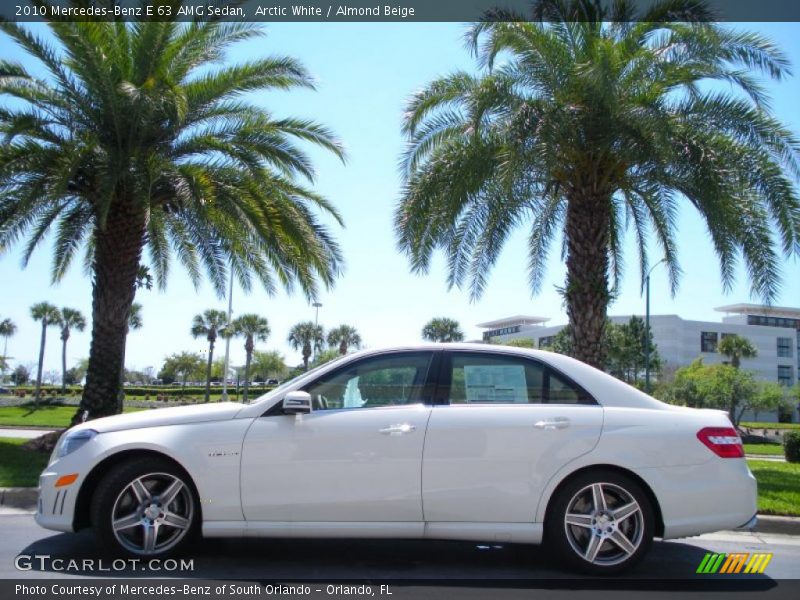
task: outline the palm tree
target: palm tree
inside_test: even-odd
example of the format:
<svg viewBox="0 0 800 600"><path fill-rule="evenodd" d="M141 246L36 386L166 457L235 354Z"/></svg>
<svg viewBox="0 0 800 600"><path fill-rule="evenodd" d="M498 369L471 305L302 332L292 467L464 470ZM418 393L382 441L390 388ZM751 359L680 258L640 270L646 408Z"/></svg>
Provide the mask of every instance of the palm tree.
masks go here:
<svg viewBox="0 0 800 600"><path fill-rule="evenodd" d="M270 328L267 319L255 314L243 314L234 320L231 324L230 328L234 336L245 336L246 365L245 363L243 402L247 402L248 396L250 366L255 346L255 341L266 341L270 333Z"/></svg>
<svg viewBox="0 0 800 600"><path fill-rule="evenodd" d="M311 160L300 144L316 145L342 158L343 149L328 129L308 119L276 118L253 101L272 89L314 88L312 78L301 64L289 57L258 57L233 65L222 61L230 45L262 36L264 27L253 23L225 23L214 20L207 22L47 22L48 36L35 35L26 25L2 21L0 28L37 62L30 70L17 62L0 61L0 97L13 97L0 114L0 253L27 235L24 262L48 231L54 232L53 280L59 281L82 248L92 273L92 336L86 384L78 413L87 411L91 419L116 412L127 319L143 264L161 289L166 285L172 254L185 267L196 286L205 270L216 292L222 297L229 276L235 276L246 291L259 281L269 294L297 285L309 299L317 296L321 284L329 288L340 272L342 260L338 246L318 212L342 224L335 207L308 186L315 178ZM175 16L182 3L178 0L170 4Z"/></svg>
<svg viewBox="0 0 800 600"><path fill-rule="evenodd" d="M62 341L62 380L61 391L66 393L66 377L67 369L66 365L67 347L67 343L73 330L83 331L86 326L86 320L80 311L71 308L63 307L60 312L60 317L58 324L61 330L60 337Z"/></svg>
<svg viewBox="0 0 800 600"><path fill-rule="evenodd" d="M311 321L306 321L294 325L290 331L287 340L294 350L302 350L303 364L304 370L308 370L309 360L312 352L318 351L323 347L325 339L323 327Z"/></svg>
<svg viewBox="0 0 800 600"><path fill-rule="evenodd" d="M205 402L210 402L210 387L214 348L216 340L220 331L227 322L227 314L222 311L212 309L208 309L203 314L199 314L195 316L192 323L191 332L192 336L196 339L204 335L209 343L209 347L206 372L206 379Z"/></svg>
<svg viewBox="0 0 800 600"><path fill-rule="evenodd" d="M448 259L448 285L460 287L468 282L472 299L479 298L506 239L517 226L528 229L528 274L532 292L539 292L545 277L544 267L553 241L561 237L566 265L565 299L576 357L595 366L602 365L602 334L609 301L620 280L626 227L632 224L642 277L647 271L651 231L665 259L673 295L681 273L677 259L676 216L682 202L696 209L706 226L720 263L723 286L730 289L740 254L755 294L770 301L778 291L781 254L800 254L800 201L792 184L800 172L797 137L771 115L768 98L757 74L779 79L789 73L788 59L772 42L758 34L732 30L714 21L702 0L667 0L654 3L638 15L629 0L608 3L597 0L539 0L534 3L534 21L501 10L471 27L467 39L481 71L476 75L461 71L434 81L410 99L403 127L409 142L404 158L405 188L394 218L399 238L415 272L427 272L433 253L441 247ZM704 85L712 80L726 83L731 89Z"/></svg>
<svg viewBox="0 0 800 600"><path fill-rule="evenodd" d="M723 355L730 359L730 365L734 368L739 370L742 358L753 358L757 356L757 350L747 338L734 334L723 335L716 349Z"/></svg>
<svg viewBox="0 0 800 600"><path fill-rule="evenodd" d="M757 350L747 338L734 334L724 335L717 346L717 350L723 355L729 358L731 367L737 370L740 368L742 358L753 358L757 356ZM736 407L740 402L742 394L738 391L738 386L733 386L730 399L729 414L732 423L738 425L739 419L736 414Z"/></svg>
<svg viewBox="0 0 800 600"><path fill-rule="evenodd" d="M9 318L4 318L0 323L0 334L4 339L4 345L3 358L6 359L8 358L7 349L8 338L16 334L17 328L16 324ZM5 368L2 370L5 371Z"/></svg>
<svg viewBox="0 0 800 600"><path fill-rule="evenodd" d="M117 397L117 407L116 412L121 414L124 405L125 360L127 343L127 336L131 330L138 330L143 327L142 306L139 302L133 302L130 307L126 324L120 368L119 370L120 384Z"/></svg>
<svg viewBox="0 0 800 600"><path fill-rule="evenodd" d="M423 339L434 342L458 342L463 341L464 335L458 322L452 319L446 318L434 318L425 325L422 331L422 335Z"/></svg>
<svg viewBox="0 0 800 600"><path fill-rule="evenodd" d="M46 302L43 302L33 305L30 310L31 316L35 321L41 321L42 325L39 354L37 374L35 390L35 407L39 405L45 347L46 343L46 335L47 327L59 324L61 317L60 312L58 308Z"/></svg>
<svg viewBox="0 0 800 600"><path fill-rule="evenodd" d="M328 346L334 347L338 345L338 351L340 355L345 355L351 346L359 350L362 342L360 335L355 327L346 324L342 324L328 332L327 339Z"/></svg>

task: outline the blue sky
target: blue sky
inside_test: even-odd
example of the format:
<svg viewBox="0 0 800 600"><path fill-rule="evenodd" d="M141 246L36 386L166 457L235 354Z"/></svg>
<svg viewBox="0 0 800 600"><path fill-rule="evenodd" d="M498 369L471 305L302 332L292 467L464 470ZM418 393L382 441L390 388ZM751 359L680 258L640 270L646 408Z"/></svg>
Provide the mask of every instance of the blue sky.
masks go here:
<svg viewBox="0 0 800 600"><path fill-rule="evenodd" d="M347 165L321 152L312 151L318 174L316 185L342 212L347 228L336 232L347 261L346 271L332 291L321 294L320 323L329 328L345 322L357 327L368 347L419 342L421 327L433 316L447 316L459 320L469 340L481 336L477 323L518 313L550 317L553 324L566 322L565 310L554 287L563 283L565 271L559 255L559 244L554 245L542 294L532 297L526 282L526 232L522 228L511 238L491 275L484 297L471 304L466 291L446 290L444 262L438 255L428 276L411 275L406 258L397 251L391 220L399 194L400 179L397 166L404 143L400 131L404 103L409 95L432 79L458 68L473 69L473 64L462 43L463 23L393 23L373 24L289 23L269 25L267 38L238 46L230 55L233 61L266 54L288 54L301 60L317 79L318 91L273 92L255 97L277 115L312 117L333 129L348 149ZM51 244L49 239L36 253L26 269L21 269L19 247L0 257L0 318L10 317L18 324L18 334L10 340L8 353L23 364L33 364L38 356L39 328L29 317L29 305L43 300L81 310L87 317L91 315L91 283L77 264L58 285L50 285ZM651 309L654 314L677 314L686 318L718 320L714 307L730 303L752 301L747 280L740 269L735 288L725 295L720 282L719 271L704 225L688 207L681 212L679 229L680 263L684 272L677 296L670 298L665 271L657 267L652 278ZM141 290L136 299L143 304L144 329L129 334L127 367L159 367L166 355L183 350L204 351L205 340L193 340L189 334L192 316L211 306L225 310L226 300L218 298L206 282L196 291L176 263L166 292ZM255 312L269 318L273 335L257 349L281 351L292 365L301 359L285 342L290 326L297 322L314 318L314 310L300 294L268 296L256 287L248 297L234 289L234 313ZM620 295L609 311L612 315L644 312L632 235L628 235L627 270ZM769 83L775 114L795 131L800 131L797 100L800 96L800 78L795 76L779 83ZM770 36L789 55L796 70L800 70L800 24L753 24L745 26ZM794 259L783 264L784 286L775 304L800 306L800 264ZM67 352L69 365L88 355L90 332L74 333ZM55 328L49 332L44 370L60 369L60 342ZM0 36L0 56L21 58L20 52L5 38ZM232 362L239 365L245 360L241 341L232 343ZM655 246L650 257L658 260Z"/></svg>

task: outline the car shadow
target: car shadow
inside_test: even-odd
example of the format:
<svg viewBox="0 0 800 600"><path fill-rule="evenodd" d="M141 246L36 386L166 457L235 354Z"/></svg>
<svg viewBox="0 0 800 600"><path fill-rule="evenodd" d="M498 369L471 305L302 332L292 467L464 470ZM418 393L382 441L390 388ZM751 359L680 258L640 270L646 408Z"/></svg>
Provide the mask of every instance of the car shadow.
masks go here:
<svg viewBox="0 0 800 600"><path fill-rule="evenodd" d="M696 570L708 550L694 545L657 541L646 558L625 576L606 578L583 577L562 568L543 547L527 545L408 540L294 539L200 539L186 552L170 563L166 559L154 567L145 560L134 564L102 553L89 530L75 534L58 534L35 541L22 550L18 556L32 557L48 555L47 561L27 560L31 570L58 575L121 578L175 577L207 580L290 581L319 581L386 582L403 585L560 589L679 590L743 592L766 591L776 586L776 581L765 575L697 575ZM180 569L182 560L185 567L191 560L191 569Z"/></svg>

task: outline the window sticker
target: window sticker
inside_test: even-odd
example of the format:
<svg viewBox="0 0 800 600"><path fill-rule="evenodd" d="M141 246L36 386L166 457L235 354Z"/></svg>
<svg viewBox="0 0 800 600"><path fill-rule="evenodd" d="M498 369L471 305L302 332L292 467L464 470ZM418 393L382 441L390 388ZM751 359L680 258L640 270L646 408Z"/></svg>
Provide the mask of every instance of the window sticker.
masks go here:
<svg viewBox="0 0 800 600"><path fill-rule="evenodd" d="M526 379L524 365L465 365L464 369L466 393L466 402L471 403L485 402L508 403L528 403Z"/></svg>

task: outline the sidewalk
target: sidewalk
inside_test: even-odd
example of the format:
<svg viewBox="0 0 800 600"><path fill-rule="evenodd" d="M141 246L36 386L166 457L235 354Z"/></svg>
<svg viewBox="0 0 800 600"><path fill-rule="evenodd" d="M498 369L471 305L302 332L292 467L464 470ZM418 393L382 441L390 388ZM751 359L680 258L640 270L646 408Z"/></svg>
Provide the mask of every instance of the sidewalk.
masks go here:
<svg viewBox="0 0 800 600"><path fill-rule="evenodd" d="M4 437L8 438L31 439L36 438L55 430L51 428L34 428L32 427L22 428L10 426L0 426L0 438Z"/></svg>

